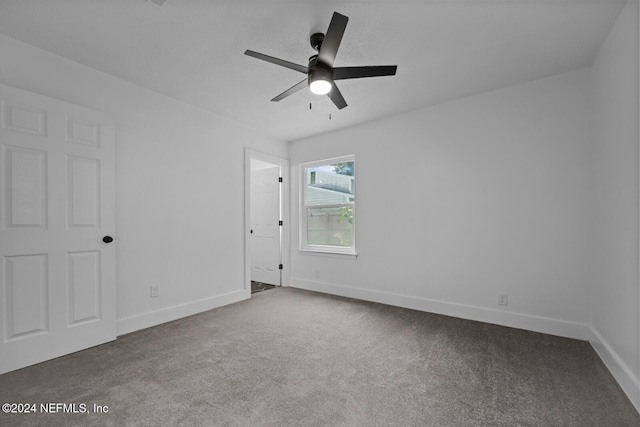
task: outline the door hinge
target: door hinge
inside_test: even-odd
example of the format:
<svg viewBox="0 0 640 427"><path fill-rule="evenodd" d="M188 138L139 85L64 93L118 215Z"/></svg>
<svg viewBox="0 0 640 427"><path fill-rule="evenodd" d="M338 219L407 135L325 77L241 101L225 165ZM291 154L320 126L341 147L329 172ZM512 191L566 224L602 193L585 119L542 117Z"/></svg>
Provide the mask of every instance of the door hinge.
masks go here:
<svg viewBox="0 0 640 427"><path fill-rule="evenodd" d="M279 270L283 270L283 264L279 264Z"/></svg>
<svg viewBox="0 0 640 427"><path fill-rule="evenodd" d="M279 182L282 183L283 181L283 177L279 177Z"/></svg>
<svg viewBox="0 0 640 427"><path fill-rule="evenodd" d="M283 222L281 219L279 222L279 226L283 226Z"/></svg>

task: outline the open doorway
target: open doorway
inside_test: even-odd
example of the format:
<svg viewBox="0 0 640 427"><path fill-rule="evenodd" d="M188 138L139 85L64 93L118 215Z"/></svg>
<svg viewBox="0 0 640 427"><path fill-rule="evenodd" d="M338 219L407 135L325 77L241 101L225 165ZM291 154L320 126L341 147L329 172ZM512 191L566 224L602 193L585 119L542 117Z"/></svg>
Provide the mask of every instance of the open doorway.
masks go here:
<svg viewBox="0 0 640 427"><path fill-rule="evenodd" d="M288 222L286 216L287 211L286 206L288 160L247 149L245 153L245 224L246 230L245 237L245 289L247 296L286 284L286 273L287 269L285 259L288 259L287 231Z"/></svg>
<svg viewBox="0 0 640 427"><path fill-rule="evenodd" d="M250 233L251 267L251 294L261 292L281 285L282 231L281 189L282 181L280 165L252 158L250 158Z"/></svg>

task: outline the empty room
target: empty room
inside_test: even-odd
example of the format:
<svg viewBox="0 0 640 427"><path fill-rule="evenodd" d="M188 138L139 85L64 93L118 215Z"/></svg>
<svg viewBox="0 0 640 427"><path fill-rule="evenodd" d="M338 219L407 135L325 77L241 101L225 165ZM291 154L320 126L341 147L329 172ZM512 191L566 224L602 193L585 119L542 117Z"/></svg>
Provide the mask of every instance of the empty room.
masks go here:
<svg viewBox="0 0 640 427"><path fill-rule="evenodd" d="M219 0L0 0L0 426L640 426L640 9L638 0L223 1Z"/></svg>

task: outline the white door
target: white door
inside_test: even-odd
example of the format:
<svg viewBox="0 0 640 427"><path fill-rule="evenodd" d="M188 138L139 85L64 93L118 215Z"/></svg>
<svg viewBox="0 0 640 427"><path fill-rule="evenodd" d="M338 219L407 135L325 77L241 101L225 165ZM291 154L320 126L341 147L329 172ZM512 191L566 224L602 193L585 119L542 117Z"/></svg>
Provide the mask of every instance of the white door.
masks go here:
<svg viewBox="0 0 640 427"><path fill-rule="evenodd" d="M0 374L93 346L115 339L115 243L104 243L102 237L115 235L114 125L110 118L99 112L0 84L0 337Z"/></svg>
<svg viewBox="0 0 640 427"><path fill-rule="evenodd" d="M253 171L251 177L251 225L252 229L251 238L252 249L251 270L251 280L274 285L280 285L280 273L279 269L280 259L280 185L279 181L280 171L279 165Z"/></svg>

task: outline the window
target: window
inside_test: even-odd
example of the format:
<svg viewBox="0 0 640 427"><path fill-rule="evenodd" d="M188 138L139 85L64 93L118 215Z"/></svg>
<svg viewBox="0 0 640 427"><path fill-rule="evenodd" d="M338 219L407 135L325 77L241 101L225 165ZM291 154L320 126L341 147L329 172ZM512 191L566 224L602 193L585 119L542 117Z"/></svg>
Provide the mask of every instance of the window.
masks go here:
<svg viewBox="0 0 640 427"><path fill-rule="evenodd" d="M355 254L355 156L352 155L315 162L300 164L301 187L300 234L300 250L330 253Z"/></svg>

